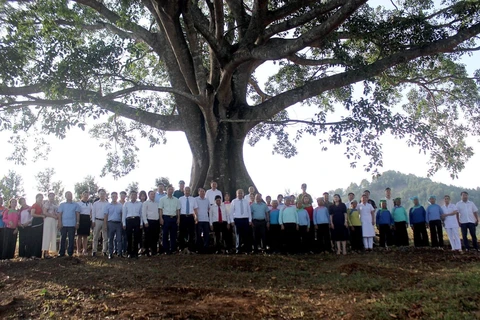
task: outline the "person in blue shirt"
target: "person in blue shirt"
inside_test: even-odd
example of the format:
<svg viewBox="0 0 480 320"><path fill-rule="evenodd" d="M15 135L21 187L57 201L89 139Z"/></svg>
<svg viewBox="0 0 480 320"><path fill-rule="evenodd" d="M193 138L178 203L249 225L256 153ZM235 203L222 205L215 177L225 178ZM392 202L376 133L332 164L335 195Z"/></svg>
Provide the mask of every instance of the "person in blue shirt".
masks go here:
<svg viewBox="0 0 480 320"><path fill-rule="evenodd" d="M415 196L410 199L413 201L414 205L411 209L410 207L409 216L410 224L412 228L414 235L414 247L420 247L429 246L429 241L427 232L426 227L427 226L426 221L426 212L423 206L419 205L419 200L417 196Z"/></svg>
<svg viewBox="0 0 480 320"><path fill-rule="evenodd" d="M269 210L267 205L262 198L262 194L258 193L255 196L255 201L250 205L252 217L253 226L254 244L254 253L258 253L259 249L262 251L266 250L266 239L267 227L269 227Z"/></svg>
<svg viewBox="0 0 480 320"><path fill-rule="evenodd" d="M303 206L303 201L297 201L296 205L297 209L298 221L299 231L298 236L299 234L298 242L297 253L306 253L309 248L309 241L310 223L310 219L307 210Z"/></svg>
<svg viewBox="0 0 480 320"><path fill-rule="evenodd" d="M441 217L444 213L442 208L436 203L436 196L431 195L429 199L430 204L426 210L426 221L429 225L430 230L431 242L432 247L436 248L436 247L440 248L444 248L443 234L443 230Z"/></svg>
<svg viewBox="0 0 480 320"><path fill-rule="evenodd" d="M118 256L122 257L122 230L123 230L122 223L122 213L123 205L117 201L118 199L118 192L112 192L111 195L112 202L107 204L104 208L104 224L108 226L107 228L108 234L108 245L109 253L108 258L111 259L113 258L114 247L116 247ZM114 241L115 239L116 246L114 246Z"/></svg>
<svg viewBox="0 0 480 320"><path fill-rule="evenodd" d="M68 191L65 194L66 202L61 203L58 209L59 217L58 228L61 232L60 249L59 253L59 257L65 257L67 235L68 237L68 248L67 252L70 257L73 256L74 248L74 243L75 233L79 226L80 216L81 209L77 202L73 202L73 197L72 192Z"/></svg>
<svg viewBox="0 0 480 320"><path fill-rule="evenodd" d="M313 216L314 223L317 235L317 247L319 252L324 253L332 252L331 238L330 233L330 215L328 209L325 205L325 200L322 196L317 199L317 206L314 211Z"/></svg>
<svg viewBox="0 0 480 320"><path fill-rule="evenodd" d="M281 228L279 222L279 217L280 211L278 207L278 200L274 200L271 202L272 208L269 213L270 221L270 225L268 229L268 235L267 240L269 244L269 250L274 254L280 253L281 249Z"/></svg>
<svg viewBox="0 0 480 320"><path fill-rule="evenodd" d="M394 220L391 213L387 208L387 204L386 200L380 200L380 204L381 208L377 211L376 220L377 227L380 233L380 247L383 247L388 250L388 245L393 245L392 234L392 229L394 225Z"/></svg>

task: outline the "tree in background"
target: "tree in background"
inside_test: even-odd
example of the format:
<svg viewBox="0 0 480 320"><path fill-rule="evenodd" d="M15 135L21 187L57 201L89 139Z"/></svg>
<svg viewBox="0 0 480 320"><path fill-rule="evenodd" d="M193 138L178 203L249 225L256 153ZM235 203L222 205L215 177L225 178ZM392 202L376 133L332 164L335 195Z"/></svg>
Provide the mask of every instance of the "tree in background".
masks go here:
<svg viewBox="0 0 480 320"><path fill-rule="evenodd" d="M460 193L466 190L469 194L469 200L473 201L477 206L480 205L480 188L475 189L463 188L447 184L434 182L430 178L421 177L411 174L405 174L395 171L386 171L372 180L371 182L365 179L359 185L355 183L351 183L346 189L338 189L329 192L334 193L339 193L345 200L349 192L355 193L355 198L359 201L364 190L368 189L371 193L371 198L377 202L385 196L384 188L389 187L392 189L392 198L401 197L404 207L409 208L414 204L409 199L413 196L418 196L422 205L428 205L428 199L430 195L437 195L437 203L442 204L444 195L449 195L454 203L461 200Z"/></svg>
<svg viewBox="0 0 480 320"><path fill-rule="evenodd" d="M23 179L20 174L10 169L7 174L3 176L0 180L0 193L4 199L5 203L8 203L9 200L13 198L17 198L25 196L23 185ZM29 199L29 201L34 201L34 199Z"/></svg>
<svg viewBox="0 0 480 320"><path fill-rule="evenodd" d="M139 192L140 191L139 188L139 182L130 182L126 188L125 190L127 193L128 196L131 191L135 191Z"/></svg>
<svg viewBox="0 0 480 320"><path fill-rule="evenodd" d="M86 176L82 182L75 183L74 188L74 192L76 199L80 200L81 196L81 195L84 191L88 191L90 196L90 200L92 200L96 198L97 190L98 192L99 187L96 181L95 182L95 177L89 175L87 176Z"/></svg>
<svg viewBox="0 0 480 320"><path fill-rule="evenodd" d="M154 188L151 189L153 190L157 190L159 184L162 183L165 187L165 189L171 185L170 181L168 177L160 177L155 179L155 184Z"/></svg>
<svg viewBox="0 0 480 320"><path fill-rule="evenodd" d="M149 140L151 146L165 142L165 131L184 131L193 156L190 183L194 191L215 179L228 192L254 185L243 160L243 148L246 141L253 145L262 138L275 139L274 152L290 157L296 154L295 142L306 134L318 136L323 150L330 144L345 144L345 155L354 167L363 156L368 159L366 171L382 166L381 136L388 133L429 154L432 174L443 166L455 177L474 152L466 143L465 136L480 134L478 81L480 72L469 74L460 58L480 49L476 42L480 31L480 2L468 0L443 0L377 1L380 5L374 8L368 0L251 0L145 1L47 0L41 1L0 1L0 65L0 129L13 132L12 142L17 148L10 159L24 163L25 131L65 137L70 127L85 129L87 122L98 121L89 132L101 140L108 153L102 175L124 176L138 165L136 137ZM309 115L301 119L292 117L286 109L298 103L308 107ZM292 142L286 127L296 123L298 129ZM263 84L258 80L266 70L270 76Z"/></svg>
<svg viewBox="0 0 480 320"><path fill-rule="evenodd" d="M64 198L64 187L62 181L53 181L53 177L55 174L55 168L47 168L44 170L39 172L35 177L37 181L37 186L38 192L43 193L46 198L49 192L55 193L58 203L63 202Z"/></svg>

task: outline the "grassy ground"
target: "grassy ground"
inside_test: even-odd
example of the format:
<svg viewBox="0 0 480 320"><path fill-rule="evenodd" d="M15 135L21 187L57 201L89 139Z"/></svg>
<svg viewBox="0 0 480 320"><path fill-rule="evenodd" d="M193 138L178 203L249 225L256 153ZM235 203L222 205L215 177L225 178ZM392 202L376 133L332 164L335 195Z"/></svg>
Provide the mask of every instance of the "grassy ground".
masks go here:
<svg viewBox="0 0 480 320"><path fill-rule="evenodd" d="M181 255L141 258L137 260L93 258L59 258L47 260L0 262L0 318L67 318L71 319L102 318L112 319L125 318L145 319L154 318L183 319L362 319L426 319L480 319L480 255L473 253L462 254L445 251L411 249L405 252L395 251L343 256L327 255L297 256L259 256Z"/></svg>

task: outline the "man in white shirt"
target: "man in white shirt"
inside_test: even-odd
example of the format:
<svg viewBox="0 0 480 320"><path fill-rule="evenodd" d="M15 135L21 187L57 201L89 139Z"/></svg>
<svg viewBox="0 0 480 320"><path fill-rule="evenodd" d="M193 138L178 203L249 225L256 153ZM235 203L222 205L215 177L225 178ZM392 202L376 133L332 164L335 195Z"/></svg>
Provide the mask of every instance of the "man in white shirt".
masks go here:
<svg viewBox="0 0 480 320"><path fill-rule="evenodd" d="M220 196L221 196L223 202L223 196L221 191L217 189L217 182L213 180L212 180L210 185L211 187L211 189L207 190L206 193L206 198L208 198L211 206L212 205L215 204L215 197L219 195Z"/></svg>
<svg viewBox="0 0 480 320"><path fill-rule="evenodd" d="M195 198L196 203L197 207L197 245L199 252L204 253L208 251L209 245L209 241L210 227L209 218L210 202L208 198L206 198L204 189L200 187L199 192L199 196Z"/></svg>
<svg viewBox="0 0 480 320"><path fill-rule="evenodd" d="M231 208L231 213L234 220L236 231L238 235L238 242L236 250L236 253L250 253L252 249L251 240L252 235L251 228L252 222L251 209L249 204L249 200L244 198L244 192L241 188L236 191L237 198L232 201Z"/></svg>
<svg viewBox="0 0 480 320"><path fill-rule="evenodd" d="M385 198L381 200L386 200L387 206L387 208L391 213L394 207L394 205L393 198L391 196L391 188L389 187L388 186L385 190Z"/></svg>
<svg viewBox="0 0 480 320"><path fill-rule="evenodd" d="M220 253L223 248L222 242L225 242L225 249L227 254L231 250L232 244L232 235L230 231L233 224L233 220L227 210L225 206L222 202L222 199L220 195L216 195L215 202L210 208L210 213L209 217L210 221L210 228L215 234L216 249L216 253Z"/></svg>
<svg viewBox="0 0 480 320"><path fill-rule="evenodd" d="M142 210L142 202L137 201L137 191L133 190L130 193L130 201L126 202L123 206L122 213L122 221L123 229L126 230L127 242L127 253L129 258L138 258L138 249L141 238L141 230L143 225Z"/></svg>
<svg viewBox="0 0 480 320"><path fill-rule="evenodd" d="M455 205L450 203L450 196L446 195L445 194L444 199L445 204L442 206L443 214L440 216L443 220L445 229L449 238L451 246L453 251L461 251L461 243L458 230L459 228L459 216L457 208Z"/></svg>
<svg viewBox="0 0 480 320"><path fill-rule="evenodd" d="M461 194L462 200L457 203L456 206L459 213L459 220L462 233L463 240L465 248L468 251L470 247L467 235L467 232L470 232L474 249L478 252L478 246L476 234L476 227L478 224L478 210L475 204L468 200L468 194L465 190Z"/></svg>
<svg viewBox="0 0 480 320"><path fill-rule="evenodd" d="M198 207L195 198L191 194L191 187L184 187L184 196L180 197L179 201L181 206L180 213L179 238L179 246L180 250L189 250L184 253L190 253L195 251L195 229L197 210Z"/></svg>
<svg viewBox="0 0 480 320"><path fill-rule="evenodd" d="M158 246L160 231L160 225L158 207L158 203L155 202L155 192L151 190L148 194L148 199L143 203L142 208L142 219L144 223L145 231L146 242L145 247L147 256L152 256L157 255L158 251Z"/></svg>
<svg viewBox="0 0 480 320"><path fill-rule="evenodd" d="M351 208L351 204L352 202L355 198L355 194L351 192L349 192L348 195L348 199L345 203L347 209L350 209Z"/></svg>
<svg viewBox="0 0 480 320"><path fill-rule="evenodd" d="M107 256L108 240L107 226L104 222L104 218L105 208L108 204L108 201L106 199L106 193L104 189L100 189L98 193L100 199L94 203L91 207L91 216L93 233L92 248L92 256L96 256L97 252L98 244L101 233L102 239L102 251L104 256ZM81 227L82 215L80 215L80 231ZM86 205L83 205L79 202L81 208Z"/></svg>

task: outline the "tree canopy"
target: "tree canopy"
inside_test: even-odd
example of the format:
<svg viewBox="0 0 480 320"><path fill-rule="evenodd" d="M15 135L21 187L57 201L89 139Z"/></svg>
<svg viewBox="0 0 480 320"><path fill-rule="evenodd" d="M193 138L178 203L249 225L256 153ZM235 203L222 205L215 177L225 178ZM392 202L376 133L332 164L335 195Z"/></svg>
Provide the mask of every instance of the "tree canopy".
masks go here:
<svg viewBox="0 0 480 320"><path fill-rule="evenodd" d="M64 198L64 187L62 181L53 181L53 177L55 174L55 168L47 168L44 170L39 172L34 176L37 181L37 188L38 192L43 193L45 200L50 192L52 192L55 194L56 200L58 203L63 202Z"/></svg>
<svg viewBox="0 0 480 320"><path fill-rule="evenodd" d="M13 198L25 197L25 193L23 185L23 180L22 176L13 170L9 170L7 174L3 176L0 180L0 194L4 199L5 203L6 203Z"/></svg>
<svg viewBox="0 0 480 320"><path fill-rule="evenodd" d="M129 0L117 1L75 0L4 1L0 1L0 129L14 132L12 141L17 149L10 158L18 162L24 161L25 133L52 134L62 139L72 127L86 128L95 119L95 125L89 127L90 134L100 139L108 154L102 173L119 177L128 173L138 165L136 140L138 136L148 139L152 146L165 141L165 131L184 131L193 155L191 183L194 188L208 184L211 179L219 180L225 190L253 184L243 162L243 145L246 140L253 145L262 138L277 139L273 150L288 157L296 155L295 142L305 134L318 135L323 150L329 144L343 144L353 167L361 157L368 157L367 171L382 165L381 136L388 133L429 154L431 158L430 174L444 167L454 176L461 170L474 150L464 142L468 134L477 135L480 130L478 100L478 72L469 75L461 58L478 50L476 42L480 30L478 1L430 0L369 1L365 0L203 0ZM298 103L311 107L312 117L307 119L292 119L286 109ZM286 129L291 123L303 125L292 139ZM265 81L258 67L269 64L271 73ZM42 143L38 141L36 154L41 154Z"/></svg>

